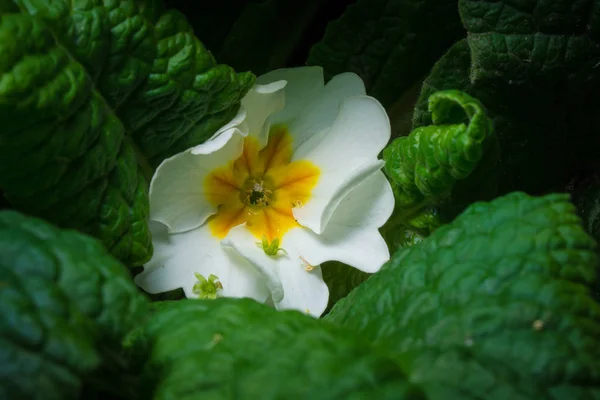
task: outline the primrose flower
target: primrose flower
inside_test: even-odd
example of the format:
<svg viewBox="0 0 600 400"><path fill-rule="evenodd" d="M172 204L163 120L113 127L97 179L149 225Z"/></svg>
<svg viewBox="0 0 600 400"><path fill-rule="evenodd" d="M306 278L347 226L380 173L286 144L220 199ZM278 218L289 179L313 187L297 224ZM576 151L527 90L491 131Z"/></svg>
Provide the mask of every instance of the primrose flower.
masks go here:
<svg viewBox="0 0 600 400"><path fill-rule="evenodd" d="M376 272L389 257L389 251L378 230L392 214L394 199L390 185L380 170L383 164L378 155L390 139L390 125L385 110L374 98L366 96L363 83L357 75L350 73L340 74L324 84L322 69L316 66L273 71L258 78L256 84L244 98L238 115L206 142L165 160L157 169L150 186L150 225L153 237L154 256L135 279L136 283L151 294L182 288L189 298L247 297L274 305L278 309L297 309L319 317L327 305L329 292L323 280L320 264L330 260L338 260L366 272Z"/></svg>

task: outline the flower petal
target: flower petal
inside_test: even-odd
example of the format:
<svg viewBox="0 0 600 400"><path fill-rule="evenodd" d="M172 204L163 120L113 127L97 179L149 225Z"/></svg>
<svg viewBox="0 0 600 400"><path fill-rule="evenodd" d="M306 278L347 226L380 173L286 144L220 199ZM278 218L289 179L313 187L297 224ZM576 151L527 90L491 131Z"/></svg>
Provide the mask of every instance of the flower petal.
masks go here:
<svg viewBox="0 0 600 400"><path fill-rule="evenodd" d="M151 294L182 288L189 299L197 296L191 291L197 280L194 273L199 273L206 277L212 274L216 275L223 286L222 296L233 297L249 297L263 303L270 294L258 272L242 257L238 254L222 247L214 236L210 232L206 225L183 233L169 234L165 225L154 221L150 221L150 226L153 239L154 251L153 257L144 267L144 271L135 277L135 283Z"/></svg>
<svg viewBox="0 0 600 400"><path fill-rule="evenodd" d="M263 271L263 275L270 281L266 284L271 290L272 299L277 309L294 309L317 316L321 315L327 306L329 293L328 288L323 280L320 266L315 266L311 271L307 271L298 251L293 243L285 247L286 254L282 252L275 256L268 256L263 249L255 244L256 239L245 226L241 225L232 229L223 241L223 245L232 247L257 268ZM275 288L274 292L271 288Z"/></svg>
<svg viewBox="0 0 600 400"><path fill-rule="evenodd" d="M248 136L248 130L247 125L245 122L247 114L246 110L242 107L240 107L236 115L226 124L220 128L206 141L204 143L194 147L200 147L204 144L212 141L226 132L234 128L238 129L243 136ZM192 149L192 153L194 153L193 148Z"/></svg>
<svg viewBox="0 0 600 400"><path fill-rule="evenodd" d="M305 160L311 162L320 168L321 174L317 183L313 190L311 199L301 208L294 209L294 214L299 223L318 233L322 233L335 209L342 199L346 195L364 179L377 171L384 164L376 159L378 155L390 139L390 125L388 117L384 109L378 101L368 96L351 97L344 101L335 122L329 131L324 131L312 137L299 147L294 154L293 160Z"/></svg>
<svg viewBox="0 0 600 400"><path fill-rule="evenodd" d="M364 181L347 195L340 203L323 233L319 235L305 228L296 228L287 233L283 240L282 245L286 246L291 242L298 248L305 259L312 264L320 264L326 261L336 260L347 264L366 272L376 272L390 257L388 248L378 229L385 223L392 213L394 208L394 198L391 186L382 172L379 171Z"/></svg>
<svg viewBox="0 0 600 400"><path fill-rule="evenodd" d="M242 100L241 105L246 111L246 116L245 121L249 134L257 138L261 148L267 143L269 130L269 126L265 122L271 115L283 109L285 102L285 89L287 82L282 80L278 80L265 85L255 84Z"/></svg>
<svg viewBox="0 0 600 400"><path fill-rule="evenodd" d="M205 185L205 180L209 173L235 159L242 153L244 136L236 128L232 128L212 140L164 160L157 169L151 182L149 194L150 200L150 219L161 222L168 227L170 233L184 232L198 227L205 222L208 217L217 211L217 207L209 201Z"/></svg>
<svg viewBox="0 0 600 400"><path fill-rule="evenodd" d="M314 266L311 271L307 271L305 266L297 256L296 260L291 259L280 266L279 276L284 288L284 296L281 301L275 304L275 308L279 310L294 309L318 317L324 312L327 306L329 298L329 289L322 276L322 271L320 266Z"/></svg>
<svg viewBox="0 0 600 400"><path fill-rule="evenodd" d="M337 116L341 105L345 99L355 96L365 95L365 87L360 77L353 73L345 73L336 75L324 86L322 67L303 67L302 68L282 69L270 72L262 76L257 80L264 83L277 79L282 79L288 82L285 91L285 108L271 117L269 121L271 125L281 124L285 126L294 138L293 147L297 148L312 136L331 127Z"/></svg>
<svg viewBox="0 0 600 400"><path fill-rule="evenodd" d="M269 123L288 123L301 115L300 113L312 102L320 96L324 87L323 68L315 66L308 67L288 68L271 71L257 78L256 84L264 85L283 80L287 82L285 89L285 107L270 118Z"/></svg>

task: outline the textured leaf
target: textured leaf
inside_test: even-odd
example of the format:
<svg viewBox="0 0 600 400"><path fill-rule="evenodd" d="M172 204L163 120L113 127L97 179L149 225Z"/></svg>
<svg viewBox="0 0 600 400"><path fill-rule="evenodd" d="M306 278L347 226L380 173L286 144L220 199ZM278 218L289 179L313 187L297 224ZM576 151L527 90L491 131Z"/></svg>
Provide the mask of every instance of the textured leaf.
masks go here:
<svg viewBox="0 0 600 400"><path fill-rule="evenodd" d="M329 290L329 297L327 309L325 311L326 314L334 305L338 301L347 295L356 287L366 280L371 274L362 271L337 261L329 261L321 265L323 279L327 285Z"/></svg>
<svg viewBox="0 0 600 400"><path fill-rule="evenodd" d="M1 211L0 216L0 306L3 321L0 325L0 399L77 399L83 383L96 373L109 353L119 351L121 337L135 326L146 311L147 303L137 290L124 267L108 255L100 243L79 233L60 230L42 221L10 211Z"/></svg>
<svg viewBox="0 0 600 400"><path fill-rule="evenodd" d="M598 261L595 242L585 233L567 195L555 194L537 198L521 193L513 193L489 203L476 203L450 224L440 228L424 241L410 248L397 252L389 263L335 306L326 319L358 332L367 339L395 354L412 380L428 389L430 399L465 398L497 399L558 398L598 398L600 394L600 349L596 344L600 329L600 305L590 296L590 287L595 283Z"/></svg>
<svg viewBox="0 0 600 400"><path fill-rule="evenodd" d="M262 1L264 0L225 0L213 2L202 1L176 0L165 0L164 2L166 7L176 9L185 15L193 29L196 36L215 54L216 54L231 31L232 27L248 3Z"/></svg>
<svg viewBox="0 0 600 400"><path fill-rule="evenodd" d="M436 229L444 223L449 222L441 219L437 207L433 206L427 206L413 210L412 209L410 214L404 212L400 209L396 210L397 214L392 216L380 230L391 252L392 253L401 248L411 246L423 240L427 237Z"/></svg>
<svg viewBox="0 0 600 400"><path fill-rule="evenodd" d="M287 0L268 0L261 2L250 2L243 10L217 54L219 60L240 70L250 70L257 75L266 73L271 70L284 67L304 36L311 27L311 23L319 9L327 1L321 0L311 0L299 2L291 2Z"/></svg>
<svg viewBox="0 0 600 400"><path fill-rule="evenodd" d="M460 0L461 15L469 34L467 40L456 44L436 65L426 80L414 113L414 126L430 125L430 114L425 109L429 95L438 90L459 89L467 92L481 101L490 113L502 151L497 174L488 178L489 185L497 185L499 193L504 194L516 190L522 190L531 193L542 193L564 186L574 172L595 162L600 130L595 114L600 104L600 79L595 69L600 62L599 23L600 2L596 0L584 0L575 2L536 0L525 2Z"/></svg>
<svg viewBox="0 0 600 400"><path fill-rule="evenodd" d="M383 229L384 234L391 248L395 249L413 244L429 234L443 222L452 218L476 196L494 197L495 189L481 184L482 180L489 179L489 173L494 169L498 156L497 140L493 133L492 124L484 108L477 100L462 92L450 90L433 93L428 100L428 109L432 114L432 125L416 128L407 136L398 138L384 149L385 170L390 178L394 189L396 204L393 216ZM476 186L480 186L476 191L472 188Z"/></svg>
<svg viewBox="0 0 600 400"><path fill-rule="evenodd" d="M420 389L408 383L396 364L386 357L375 353L363 342L346 331L295 311L278 312L271 308L246 299L218 299L209 301L185 300L161 305L146 325L133 332L129 341L134 352L147 347L150 351L146 370L143 398L164 399L230 398L251 399L309 398L330 399L347 398L424 399Z"/></svg>
<svg viewBox="0 0 600 400"><path fill-rule="evenodd" d="M152 250L150 236L146 223L148 212L147 183L143 175L150 176L153 168L164 158L205 140L236 113L241 98L254 80L251 74L237 74L229 67L216 64L212 56L194 36L182 15L172 11L164 12L154 1L112 1L51 1L16 2L21 8L7 6L0 19L0 119L4 122L0 137L0 190L15 209L46 219L62 227L73 228L100 238L115 256L130 265L139 265L150 257Z"/></svg>
<svg viewBox="0 0 600 400"><path fill-rule="evenodd" d="M578 213L582 220L583 225L586 230L597 242L600 241L600 184L597 175L586 181L588 182L580 182L578 187L573 191L573 201L577 207Z"/></svg>
<svg viewBox="0 0 600 400"><path fill-rule="evenodd" d="M364 80L368 93L375 97L387 107L395 101L418 80L425 76L437 59L457 40L464 36L464 30L461 25L456 0L359 0L356 4L349 6L343 16L338 20L330 23L322 41L313 47L308 60L309 64L323 66L327 75L331 76L348 71L355 72Z"/></svg>
<svg viewBox="0 0 600 400"><path fill-rule="evenodd" d="M397 139L384 149L385 170L398 188L397 205L403 208L414 207L432 198L436 200L447 196L457 180L463 180L471 174L485 153L495 142L491 122L481 104L469 95L458 91L441 91L432 94L428 100L428 108L431 113L433 125L417 128L408 136Z"/></svg>

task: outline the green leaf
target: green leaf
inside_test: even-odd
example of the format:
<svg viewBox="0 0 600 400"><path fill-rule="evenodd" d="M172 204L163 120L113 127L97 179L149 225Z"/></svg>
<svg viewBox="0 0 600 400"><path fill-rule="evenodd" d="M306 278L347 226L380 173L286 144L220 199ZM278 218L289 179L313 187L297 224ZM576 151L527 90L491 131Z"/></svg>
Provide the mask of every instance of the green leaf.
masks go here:
<svg viewBox="0 0 600 400"><path fill-rule="evenodd" d="M573 201L577 207L578 214L582 219L583 226L586 230L597 242L600 241L600 183L596 177L593 177L590 181L581 183L579 187L573 192Z"/></svg>
<svg viewBox="0 0 600 400"><path fill-rule="evenodd" d="M430 235L433 231L446 222L440 218L438 207L432 206L428 206L412 210L410 214L405 213L402 209L398 208L392 216L380 230L380 232L384 238L392 254L402 247L408 247L420 242ZM396 193L395 198L399 197Z"/></svg>
<svg viewBox="0 0 600 400"><path fill-rule="evenodd" d="M464 36L455 0L360 0L348 8L340 19L329 24L323 40L312 48L308 61L309 64L323 66L328 77L347 71L355 72L362 78L369 94L375 97L387 108L416 82L424 77L438 58L457 40Z"/></svg>
<svg viewBox="0 0 600 400"><path fill-rule="evenodd" d="M146 222L148 214L147 179L162 159L204 141L237 112L239 102L254 80L250 73L237 74L229 67L217 64L212 56L195 37L181 14L173 11L164 12L154 1L93 2L60 0L52 2L40 1L14 2L19 5L3 13L0 22L0 120L4 122L0 137L0 189L13 208L48 220L62 227L73 228L100 238L115 257L130 265L140 265L151 256L152 246Z"/></svg>
<svg viewBox="0 0 600 400"><path fill-rule="evenodd" d="M466 179L475 169L485 152L495 143L491 121L487 116L483 107L477 100L466 94L458 91L441 91L432 94L428 100L428 108L431 113L433 125L417 128L408 136L397 139L384 149L385 170L398 188L397 205L403 208L412 208L421 203L435 201L448 196L456 181Z"/></svg>
<svg viewBox="0 0 600 400"><path fill-rule="evenodd" d="M345 398L424 399L420 389L407 382L397 365L388 358L372 351L370 347L351 333L295 311L280 312L247 299L221 299L212 300L186 300L164 304L157 308L152 318L128 339L133 352L148 348L149 354L141 398L166 399L228 398L253 399L308 398L332 399Z"/></svg>
<svg viewBox="0 0 600 400"><path fill-rule="evenodd" d="M347 295L356 287L366 280L371 274L352 267L337 261L329 261L322 264L321 267L323 279L327 285L329 290L329 298L327 308L324 313L326 313L341 299Z"/></svg>
<svg viewBox="0 0 600 400"><path fill-rule="evenodd" d="M75 232L60 230L40 220L24 216L12 211L1 211L0 216L0 311L3 321L0 327L0 399L76 399L84 383L95 381L105 361L114 362L119 351L122 336L136 326L147 310L147 301L140 295L124 267L110 256L98 241ZM111 376L114 380L104 385L120 383L119 376ZM118 369L116 365L107 365L108 370ZM120 386L121 393L127 393L127 388Z"/></svg>
<svg viewBox="0 0 600 400"><path fill-rule="evenodd" d="M518 191L489 203L475 203L453 222L440 228L424 241L412 247L397 252L389 263L337 304L325 319L350 329L394 354L413 381L428 389L430 399L467 398L503 399L554 398L595 398L600 395L600 349L596 344L600 329L600 305L591 297L590 288L596 281L598 260L595 243L584 231L567 194L532 197ZM454 395L444 395L446 388Z"/></svg>
<svg viewBox="0 0 600 400"><path fill-rule="evenodd" d="M299 2L291 2L287 0L268 0L260 2L251 2L246 5L217 54L219 60L240 70L249 70L258 75L263 74L271 70L284 67L305 35L311 29L311 24L321 6L327 2L323 0L311 0Z"/></svg>
<svg viewBox="0 0 600 400"><path fill-rule="evenodd" d="M485 109L478 101L465 93L454 90L434 92L428 99L428 109L431 113L433 125L416 128L407 136L398 138L384 149L385 171L391 179L395 195L396 204L393 216L383 229L384 234L391 248L395 249L413 244L429 234L442 223L451 219L477 196L492 198L496 189L480 183L489 178L489 174L494 168L498 158L498 149L497 140L493 132L491 120L487 116ZM479 186L476 191L471 188Z"/></svg>
<svg viewBox="0 0 600 400"><path fill-rule="evenodd" d="M165 0L165 5L169 8L173 8L185 14L196 35L215 55L223 44L231 30L234 24L248 3L253 2L258 2L264 0L224 0L212 2L202 1L198 1L192 2L188 0Z"/></svg>
<svg viewBox="0 0 600 400"><path fill-rule="evenodd" d="M456 44L436 65L424 83L420 98L415 109L414 126L429 125L431 120L426 107L428 95L438 90L457 89L465 91L480 100L490 112L502 152L497 175L489 178L489 183L497 185L500 195L521 189L530 193L544 193L564 186L574 172L590 166L596 159L595 148L599 146L600 127L594 114L600 105L600 79L595 69L600 62L599 21L596 15L600 2L596 0L569 2L535 0L516 4L512 1L486 1L462 0L460 4L461 15L469 34L467 40Z"/></svg>

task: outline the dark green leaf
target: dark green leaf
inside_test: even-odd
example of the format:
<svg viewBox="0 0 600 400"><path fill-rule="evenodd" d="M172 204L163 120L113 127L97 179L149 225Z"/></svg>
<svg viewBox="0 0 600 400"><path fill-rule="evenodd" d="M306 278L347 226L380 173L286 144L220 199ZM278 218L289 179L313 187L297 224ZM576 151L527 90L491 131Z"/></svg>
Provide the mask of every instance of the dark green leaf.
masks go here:
<svg viewBox="0 0 600 400"><path fill-rule="evenodd" d="M287 0L269 0L261 2L251 2L243 10L217 54L219 60L239 70L249 70L258 75L263 74L271 70L286 66L288 60L304 36L310 28L310 23L322 4L327 2L323 0L311 0L299 2L291 2Z"/></svg>
<svg viewBox="0 0 600 400"><path fill-rule="evenodd" d="M600 241L600 184L598 181L597 177L593 177L587 181L589 182L582 182L578 188L573 192L573 200L577 207L578 213L582 219L583 225L586 230L596 241Z"/></svg>
<svg viewBox="0 0 600 400"><path fill-rule="evenodd" d="M321 265L323 278L329 289L329 300L327 308L324 313L327 313L334 305L338 301L347 295L356 287L366 280L371 274L362 271L337 261L329 261Z"/></svg>
<svg viewBox="0 0 600 400"><path fill-rule="evenodd" d="M389 263L335 306L326 319L358 332L367 339L395 354L413 381L428 389L431 399L466 398L506 399L554 398L558 399L597 398L600 394L600 349L596 344L600 329L600 305L591 297L590 288L595 282L598 262L595 243L584 231L567 194L555 194L537 198L520 193L513 193L489 203L475 203L453 222L440 228L424 241L412 247L397 252Z"/></svg>
<svg viewBox="0 0 600 400"><path fill-rule="evenodd" d="M130 265L139 265L151 257L152 247L146 221L148 214L147 181L154 167L164 158L204 141L236 113L241 98L253 82L252 74L237 74L229 67L217 64L212 56L194 36L182 15L173 11L166 12L154 1L93 2L60 0L52 2L40 1L14 2L21 7L2 13L0 23L0 119L3 123L0 139L0 188L11 206L21 211L44 218L62 227L73 228L99 237L115 256Z"/></svg>
<svg viewBox="0 0 600 400"><path fill-rule="evenodd" d="M224 0L211 2L205 1L173 0L165 0L165 7L176 9L185 15L193 29L196 36L210 49L215 53L220 49L236 21L248 3L255 2L259 2L264 0Z"/></svg>
<svg viewBox="0 0 600 400"><path fill-rule="evenodd" d="M459 89L467 92L480 100L490 112L501 150L498 174L487 179L488 185L497 185L500 195L519 189L532 193L542 193L562 187L577 170L588 167L596 161L595 149L599 145L600 129L595 114L600 104L600 80L596 70L600 62L600 46L598 41L600 1L596 0L568 1L534 0L525 2L460 0L462 18L469 33L467 40L456 44L436 65L424 84L414 115L414 126L429 125L431 120L429 114L425 109L428 96L438 90Z"/></svg>
<svg viewBox="0 0 600 400"><path fill-rule="evenodd" d="M461 25L456 0L360 0L355 4L350 6L339 20L331 22L322 41L313 47L308 60L309 64L323 66L328 77L347 71L355 72L364 80L368 93L381 101L384 106L388 107L416 82L424 77L438 58L457 40L464 36L464 31Z"/></svg>
<svg viewBox="0 0 600 400"><path fill-rule="evenodd" d="M158 308L147 324L133 333L129 341L133 349L147 349L151 351L146 368L143 398L164 399L230 398L251 399L311 398L328 399L354 399L370 397L380 399L424 399L421 390L407 382L397 365L388 358L373 352L371 348L351 333L295 311L279 312L251 300L218 299L214 300L186 300L164 304Z"/></svg>
<svg viewBox="0 0 600 400"><path fill-rule="evenodd" d="M110 361L109 369L118 369L114 362L120 348L121 338L136 325L146 312L147 302L138 292L124 267L106 253L100 242L75 232L62 231L42 221L10 211L2 211L0 215L0 307L3 321L0 326L0 399L77 399L83 384L91 380L104 363ZM123 387L119 391L126 393L127 389ZM117 380L103 384L115 384Z"/></svg>

